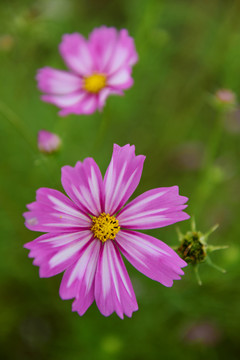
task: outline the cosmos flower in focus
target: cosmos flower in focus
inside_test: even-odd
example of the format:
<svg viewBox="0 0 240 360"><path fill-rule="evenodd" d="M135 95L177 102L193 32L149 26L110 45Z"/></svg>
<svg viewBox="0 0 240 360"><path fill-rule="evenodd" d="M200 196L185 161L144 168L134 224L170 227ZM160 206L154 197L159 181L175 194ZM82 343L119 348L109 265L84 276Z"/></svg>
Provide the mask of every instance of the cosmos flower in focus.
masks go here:
<svg viewBox="0 0 240 360"><path fill-rule="evenodd" d="M40 277L49 277L65 271L60 288L60 295L62 299L68 299L75 298L72 307L72 311L76 311L82 316L94 300L103 315L108 316L115 311L121 319L125 313L129 318L138 307L130 279L121 256L121 252L133 266L145 275L169 287L184 274L181 268L187 265L171 248L158 239L134 230L150 229L162 227L190 218L184 211L187 198L179 195L178 186L157 188L144 193L125 205L128 199L132 195L139 183L145 158L143 155L135 156L135 146L126 145L122 147L114 145L112 158L103 180L100 170L92 158L86 158L82 163L78 161L75 167L67 166L62 167L62 185L68 197L58 191L47 188L40 188L37 192L36 201L27 206L29 211L24 214L26 227L34 231L47 232L24 246L30 250L29 256L35 259L33 264L40 267Z"/></svg>
<svg viewBox="0 0 240 360"><path fill-rule="evenodd" d="M40 130L38 133L38 148L41 152L50 154L57 151L61 145L61 140L58 135L55 134L45 130Z"/></svg>
<svg viewBox="0 0 240 360"><path fill-rule="evenodd" d="M71 114L89 114L102 109L108 96L112 94L123 95L123 91L132 86L133 82L131 75L133 65L137 62L138 58L133 40L128 34L127 30L123 29L118 32L115 28L108 28L102 25L102 27L94 29L87 40L80 34L76 33L64 35L59 48L61 56L69 69L69 71L58 70L48 67L43 68L39 70L37 76L38 86L41 91L47 95L42 95L42 100L53 104L57 106L61 109L59 115L64 116Z"/></svg>

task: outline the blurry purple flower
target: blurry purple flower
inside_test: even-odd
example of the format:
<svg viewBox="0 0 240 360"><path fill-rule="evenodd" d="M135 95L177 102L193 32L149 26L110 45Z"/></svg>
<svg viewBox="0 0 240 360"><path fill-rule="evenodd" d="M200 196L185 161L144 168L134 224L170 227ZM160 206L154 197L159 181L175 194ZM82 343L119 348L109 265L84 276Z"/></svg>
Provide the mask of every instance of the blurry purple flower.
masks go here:
<svg viewBox="0 0 240 360"><path fill-rule="evenodd" d="M45 130L40 130L38 133L38 147L41 152L48 153L52 153L57 151L61 145L61 140L58 135L55 134Z"/></svg>
<svg viewBox="0 0 240 360"><path fill-rule="evenodd" d="M145 157L141 155L135 157L135 147L128 145L121 147L115 144L111 161L103 179L100 171L93 158L87 158L82 163L78 162L75 167L66 166L62 168L62 185L70 199L58 191L46 188L40 188L37 192L36 201L28 205L29 212L24 213L26 227L34 231L48 232L24 246L31 250L29 256L35 258L33 264L40 266L40 277L49 277L65 271L60 288L60 295L62 299L76 298L71 309L82 316L94 300L103 315L108 316L115 311L122 319L124 314L130 317L138 308L131 282L121 256L120 251L134 267L147 276L169 287L184 274L181 268L187 264L167 245L153 237L133 230L152 229L166 226L190 218L182 209L186 209L187 198L179 195L177 186L158 188L147 191L123 207L138 185L141 177Z"/></svg>
<svg viewBox="0 0 240 360"><path fill-rule="evenodd" d="M81 35L77 33L69 34L64 35L60 48L60 53L69 69L68 72L46 67L39 70L37 76L38 86L41 91L49 95L42 95L42 99L57 106L62 110L58 113L63 116L73 113L76 114L89 114L102 109L108 96L112 94L123 95L123 90L127 89L132 86L133 82L131 75L133 65L137 62L138 58L133 40L128 34L127 30L123 29L118 33L115 28L108 28L102 25L102 27L94 29L87 40Z"/></svg>
<svg viewBox="0 0 240 360"><path fill-rule="evenodd" d="M219 342L221 335L219 330L214 323L207 321L203 322L201 322L193 324L189 326L185 333L184 340L188 343L197 343L202 344L206 346L213 346L217 344Z"/></svg>

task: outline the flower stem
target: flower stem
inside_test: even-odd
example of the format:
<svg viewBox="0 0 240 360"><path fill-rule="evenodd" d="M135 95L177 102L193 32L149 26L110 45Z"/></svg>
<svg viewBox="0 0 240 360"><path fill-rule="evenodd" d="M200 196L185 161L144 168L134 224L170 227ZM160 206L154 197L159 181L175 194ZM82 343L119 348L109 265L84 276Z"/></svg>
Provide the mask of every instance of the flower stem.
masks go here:
<svg viewBox="0 0 240 360"><path fill-rule="evenodd" d="M223 121L225 113L224 111L218 111L217 118L216 116L215 126L211 135L210 135L206 151L205 156L202 173L200 176L200 181L198 187L196 188L196 192L194 198L195 210L194 212L197 218L202 210L204 205L211 193L215 184L215 180L213 176L213 167L216 156L222 136L223 125Z"/></svg>
<svg viewBox="0 0 240 360"><path fill-rule="evenodd" d="M28 130L24 125L19 118L8 106L1 102L0 103L0 113L2 116L4 118L11 124L24 139L29 146L32 152L36 155L38 152L35 143L32 139L32 137L28 131Z"/></svg>
<svg viewBox="0 0 240 360"><path fill-rule="evenodd" d="M0 103L0 115L11 124L22 137L29 146L30 149L34 156L35 160L35 165L38 165L39 163L43 164L45 171L45 172L51 181L52 182L53 182L53 178L51 175L52 170L50 166L46 157L39 153L36 145L36 141L33 140L33 138L28 130L20 119L15 112L11 110L8 106L1 102Z"/></svg>
<svg viewBox="0 0 240 360"><path fill-rule="evenodd" d="M223 121L225 113L225 111L220 111L219 109L217 116L214 130L211 137L210 138L207 150L205 162L205 169L206 173L211 167L212 166L216 156L221 138L222 134L223 126Z"/></svg>
<svg viewBox="0 0 240 360"><path fill-rule="evenodd" d="M108 110L106 108L105 110L102 114L101 113L102 117L100 125L96 138L93 151L95 152L99 151L99 149L104 141L104 138L107 131L108 125L109 127L110 118L108 114Z"/></svg>

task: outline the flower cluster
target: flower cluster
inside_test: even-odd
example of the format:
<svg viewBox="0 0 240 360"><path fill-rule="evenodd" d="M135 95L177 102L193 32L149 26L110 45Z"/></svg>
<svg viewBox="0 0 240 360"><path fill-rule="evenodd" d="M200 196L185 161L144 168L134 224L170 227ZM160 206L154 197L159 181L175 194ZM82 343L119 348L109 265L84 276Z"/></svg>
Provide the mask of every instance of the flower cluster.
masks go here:
<svg viewBox="0 0 240 360"><path fill-rule="evenodd" d="M97 164L92 158L88 158L72 167L67 165L62 168L62 184L67 196L58 191L47 188L40 188L37 192L36 201L26 206L29 211L24 214L26 227L31 230L46 233L24 245L30 251L29 256L34 259L33 263L40 267L40 277L49 277L64 272L60 288L61 299L74 299L72 309L82 316L94 300L103 315L108 316L114 312L122 319L124 315L131 317L138 307L132 285L122 258L121 253L137 269L150 278L169 287L184 274L182 270L187 264L179 255L163 242L137 230L160 228L190 218L185 212L187 198L179 195L178 186L157 188L146 192L126 204L138 185L141 177L145 157L141 155L135 156L135 146L126 145L122 147L115 144L111 160L103 179ZM60 47L60 53L69 70L64 71L46 67L38 71L37 78L39 89L44 93L42 99L59 107L61 116L72 114L89 114L102 109L108 96L112 94L122 95L124 90L132 86L133 80L131 76L132 68L138 58L133 40L124 29L120 31L104 26L93 31L87 40L79 34L64 35ZM38 143L40 151L49 153L58 149L60 142L59 136L43 130L39 132Z"/></svg>

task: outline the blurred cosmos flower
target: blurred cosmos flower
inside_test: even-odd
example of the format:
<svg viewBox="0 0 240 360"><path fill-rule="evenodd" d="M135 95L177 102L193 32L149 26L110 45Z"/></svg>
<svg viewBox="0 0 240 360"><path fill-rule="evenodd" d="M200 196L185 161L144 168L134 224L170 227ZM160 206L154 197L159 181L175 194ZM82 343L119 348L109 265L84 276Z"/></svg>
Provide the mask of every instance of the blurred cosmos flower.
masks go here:
<svg viewBox="0 0 240 360"><path fill-rule="evenodd" d="M214 346L218 344L221 338L221 334L220 330L216 325L214 322L208 321L200 321L195 323L189 324L189 326L185 329L184 334L184 341L188 344L197 344L207 346Z"/></svg>
<svg viewBox="0 0 240 360"><path fill-rule="evenodd" d="M47 67L40 69L37 75L38 86L41 91L49 95L42 95L42 99L57 106L62 110L58 113L63 116L73 113L76 114L89 114L102 109L108 96L112 94L123 95L123 90L127 89L132 86L133 80L131 76L132 66L136 63L138 58L133 40L128 34L127 30L123 29L118 33L115 28L108 28L102 25L102 27L94 29L87 40L81 35L77 33L69 34L64 35L60 48L60 53L69 69L68 72Z"/></svg>
<svg viewBox="0 0 240 360"><path fill-rule="evenodd" d="M141 155L135 157L135 147L128 145L121 147L114 145L112 158L105 175L104 180L95 161L91 158L85 159L82 163L78 162L75 167L66 166L62 168L62 185L70 199L58 191L47 188L40 188L37 192L36 201L28 205L29 212L24 213L26 227L34 231L48 232L24 246L30 250L29 256L34 258L34 265L40 266L40 277L49 277L57 274L65 270L60 288L60 295L62 299L76 298L71 309L82 316L95 299L97 306L103 315L108 316L115 311L122 319L124 314L130 317L138 308L134 292L127 272L121 256L120 251L132 265L145 275L169 287L183 274L181 268L187 265L172 249L159 240L148 235L132 230L152 229L165 226L190 218L182 209L186 209L187 198L179 195L177 186L158 188L146 192L139 196L123 207L138 185L140 180L145 157Z"/></svg>
<svg viewBox="0 0 240 360"><path fill-rule="evenodd" d="M216 91L211 101L213 106L218 109L223 111L227 111L235 108L237 104L237 99L236 95L232 90L228 89L220 89Z"/></svg>
<svg viewBox="0 0 240 360"><path fill-rule="evenodd" d="M50 153L48 154L55 152L60 148L61 144L61 140L58 135L55 134L45 130L40 130L38 133L38 147L41 152L46 153Z"/></svg>
<svg viewBox="0 0 240 360"><path fill-rule="evenodd" d="M226 104L234 105L236 102L236 96L234 92L232 90L228 89L219 89L215 94L216 97L219 102Z"/></svg>
<svg viewBox="0 0 240 360"><path fill-rule="evenodd" d="M222 245L224 246L218 246L210 245L207 243L209 235L215 231L219 227L216 225L210 229L207 233L204 234L196 230L195 222L192 218L192 227L191 231L188 231L185 235L181 233L178 228L178 233L180 245L177 250L177 252L180 256L183 259L189 264L191 264L194 268L197 279L199 285L203 285L199 275L198 269L200 263L205 262L216 269L224 273L226 272L225 270L213 263L209 256L209 252L210 253L217 250L225 249L229 246Z"/></svg>

